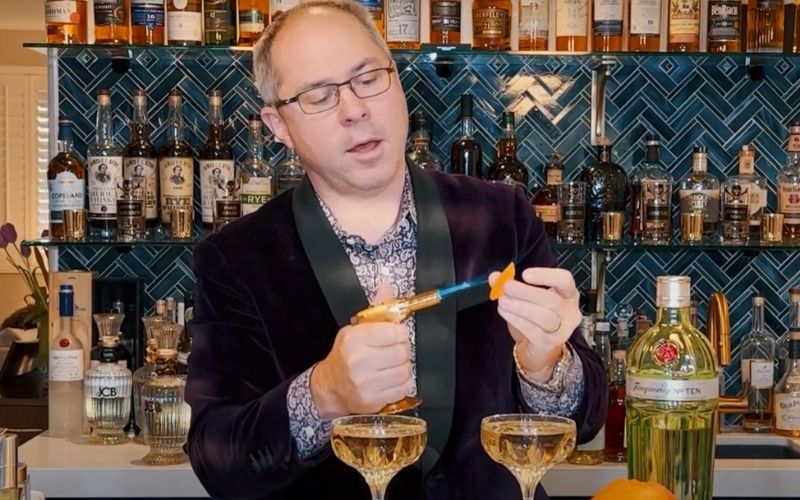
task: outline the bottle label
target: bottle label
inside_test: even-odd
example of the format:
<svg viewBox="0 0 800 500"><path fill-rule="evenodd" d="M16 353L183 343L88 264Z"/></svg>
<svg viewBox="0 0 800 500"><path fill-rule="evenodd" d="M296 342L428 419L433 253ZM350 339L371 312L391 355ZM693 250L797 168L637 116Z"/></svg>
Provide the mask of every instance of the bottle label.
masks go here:
<svg viewBox="0 0 800 500"><path fill-rule="evenodd" d="M493 39L498 38L505 38L509 37L510 23L510 11L500 8L481 8L473 11L473 30L476 37L480 37Z"/></svg>
<svg viewBox="0 0 800 500"><path fill-rule="evenodd" d="M700 29L700 0L669 0L669 43L692 43L696 41L699 35Z"/></svg>
<svg viewBox="0 0 800 500"><path fill-rule="evenodd" d="M270 0L270 15L272 20L276 19L284 12L298 5L299 5L299 0Z"/></svg>
<svg viewBox="0 0 800 500"><path fill-rule="evenodd" d="M772 361L762 360L753 360L749 360L749 370L751 387L757 389L767 389L773 387L774 383L774 374L773 376L774 364Z"/></svg>
<svg viewBox="0 0 800 500"><path fill-rule="evenodd" d="M241 217L241 204L238 199L234 201L226 200L215 200L216 208L216 221L232 221Z"/></svg>
<svg viewBox="0 0 800 500"><path fill-rule="evenodd" d="M558 0L556 3L556 36L560 37L565 36L587 36L587 31L589 11L589 4L588 0Z"/></svg>
<svg viewBox="0 0 800 500"><path fill-rule="evenodd" d="M720 194L718 190L679 190L681 213L704 213L704 222L711 223L716 223L719 221L720 203Z"/></svg>
<svg viewBox="0 0 800 500"><path fill-rule="evenodd" d="M159 162L161 195L162 223L170 223L168 211L175 207L192 208L193 192L193 162L192 158L180 157L174 158L161 158Z"/></svg>
<svg viewBox="0 0 800 500"><path fill-rule="evenodd" d="M623 5L621 0L594 0L594 32L596 35L617 36L622 36Z"/></svg>
<svg viewBox="0 0 800 500"><path fill-rule="evenodd" d="M70 1L49 1L45 2L45 15L47 23L72 24L78 24L81 20L77 8L77 1L72 0Z"/></svg>
<svg viewBox="0 0 800 500"><path fill-rule="evenodd" d="M626 394L631 397L661 401L673 401L677 402L714 400L719 398L719 381L718 377L703 379L682 380L654 379L638 377L629 374L626 379Z"/></svg>
<svg viewBox="0 0 800 500"><path fill-rule="evenodd" d="M645 228L651 231L667 231L671 220L671 206L670 202L671 190L671 183L665 181L651 180L642 180L641 186L645 209Z"/></svg>
<svg viewBox="0 0 800 500"><path fill-rule="evenodd" d="M578 221L583 222L585 218L585 205L563 205L561 208L561 220L566 221Z"/></svg>
<svg viewBox="0 0 800 500"><path fill-rule="evenodd" d="M749 211L750 215L759 214L767 205L767 199L766 192L761 187L754 183L750 183L748 187L749 193ZM760 224L760 219L756 218L754 221Z"/></svg>
<svg viewBox="0 0 800 500"><path fill-rule="evenodd" d="M63 210L77 210L85 208L85 185L83 179L78 179L74 173L70 172L61 172L57 174L55 179L48 181L50 199L49 203L50 217L51 223L63 223Z"/></svg>
<svg viewBox="0 0 800 500"><path fill-rule="evenodd" d="M200 12L180 11L168 11L167 18L169 37L169 41L187 41L202 42L202 15Z"/></svg>
<svg viewBox="0 0 800 500"><path fill-rule="evenodd" d="M596 451L603 451L605 447L605 426L603 426L593 438L588 442L584 444L577 446L577 449L581 451L593 452Z"/></svg>
<svg viewBox="0 0 800 500"><path fill-rule="evenodd" d="M234 160L200 160L202 221L209 224L213 222L213 212L212 205L216 193L221 190L224 193L226 181L232 180L234 176Z"/></svg>
<svg viewBox="0 0 800 500"><path fill-rule="evenodd" d="M726 222L742 222L749 221L749 210L747 204L725 204L723 207L722 216L722 220Z"/></svg>
<svg viewBox="0 0 800 500"><path fill-rule="evenodd" d="M559 222L559 205L534 205L533 207L536 214L538 216L542 219L543 222Z"/></svg>
<svg viewBox="0 0 800 500"><path fill-rule="evenodd" d="M787 152L800 152L800 134L790 134L788 139Z"/></svg>
<svg viewBox="0 0 800 500"><path fill-rule="evenodd" d="M270 200L272 193L272 177L250 177L245 181L243 177L240 194L240 198L242 209L242 215L247 215L256 211Z"/></svg>
<svg viewBox="0 0 800 500"><path fill-rule="evenodd" d="M241 32L250 33L260 33L264 31L265 27L265 17L262 11L258 9L240 10L239 17L239 28Z"/></svg>
<svg viewBox="0 0 800 500"><path fill-rule="evenodd" d="M117 215L118 219L140 219L144 217L143 204L142 200L117 200Z"/></svg>
<svg viewBox="0 0 800 500"><path fill-rule="evenodd" d="M739 170L739 175L752 175L755 173L755 169L754 156L750 155L740 155Z"/></svg>
<svg viewBox="0 0 800 500"><path fill-rule="evenodd" d="M800 431L800 398L791 394L780 394L776 393L774 396L775 400L774 408L775 418L775 426L777 430Z"/></svg>
<svg viewBox="0 0 800 500"><path fill-rule="evenodd" d="M121 182L122 172L122 157L100 156L98 157L89 157L87 162L89 193L89 218L97 220L107 220L114 219L116 214L117 186Z"/></svg>
<svg viewBox="0 0 800 500"><path fill-rule="evenodd" d="M386 40L389 42L418 42L420 39L420 7L419 0L389 0L387 3L386 22Z"/></svg>
<svg viewBox="0 0 800 500"><path fill-rule="evenodd" d="M800 185L796 185L786 182L780 182L778 188L778 200L779 212L784 214L784 224L800 224Z"/></svg>
<svg viewBox="0 0 800 500"><path fill-rule="evenodd" d="M460 2L446 1L435 1L431 3L431 31L437 32L450 31L460 31L461 25L461 6Z"/></svg>
<svg viewBox="0 0 800 500"><path fill-rule="evenodd" d="M631 0L631 13L630 26L631 34L638 35L658 35L660 32L660 26L661 4L659 0Z"/></svg>
<svg viewBox="0 0 800 500"><path fill-rule="evenodd" d="M152 0L133 0L131 7L131 24L134 26L144 26L149 30L164 26L165 18L163 4L157 4L152 2Z"/></svg>
<svg viewBox="0 0 800 500"><path fill-rule="evenodd" d="M519 37L528 38L535 36L547 38L549 30L549 2L542 0L521 0L520 6Z"/></svg>
<svg viewBox="0 0 800 500"><path fill-rule="evenodd" d="M556 185L561 184L562 180L562 170L555 168L550 168L552 169L547 169L546 174L546 185Z"/></svg>
<svg viewBox="0 0 800 500"><path fill-rule="evenodd" d="M135 176L144 178L145 184L144 202L145 206L145 217L151 220L157 218L157 179L156 175L157 169L157 159L153 158L129 158L127 157L123 159L123 170L125 178Z"/></svg>
<svg viewBox="0 0 800 500"><path fill-rule="evenodd" d="M230 12L226 8L227 0L206 0L204 5L205 19L205 23L204 28L206 33L226 33L231 24Z"/></svg>
<svg viewBox="0 0 800 500"><path fill-rule="evenodd" d="M84 379L84 356L83 349L71 350L65 350L51 349L49 355L48 372L50 381L61 382L78 381Z"/></svg>
<svg viewBox="0 0 800 500"><path fill-rule="evenodd" d="M739 9L741 5L739 1L726 1L712 0L709 4L709 15L708 42L722 42L738 40L739 34Z"/></svg>
<svg viewBox="0 0 800 500"><path fill-rule="evenodd" d="M94 0L94 22L96 26L110 25L125 24L125 20L126 12L125 5L123 0Z"/></svg>

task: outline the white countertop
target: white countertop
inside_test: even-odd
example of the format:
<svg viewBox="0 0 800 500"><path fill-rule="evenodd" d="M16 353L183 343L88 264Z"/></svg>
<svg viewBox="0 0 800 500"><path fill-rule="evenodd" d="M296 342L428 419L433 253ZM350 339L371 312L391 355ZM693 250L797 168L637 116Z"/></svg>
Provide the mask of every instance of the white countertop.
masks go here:
<svg viewBox="0 0 800 500"><path fill-rule="evenodd" d="M142 464L141 459L147 452L147 446L132 444L105 446L76 443L49 437L44 433L20 446L19 460L26 463L31 476L31 487L50 497L95 498L144 497L162 497L171 498L208 497L188 463L171 466L151 466ZM736 460L727 459L715 461L715 496L749 498L800 496L800 459L788 460ZM550 496L581 496L590 497L614 479L626 477L626 464L608 463L592 466L579 466L565 463L557 466L547 473L542 482ZM725 433L718 436L718 444L765 444L788 445L800 450L800 439L790 439L779 436L738 433Z"/></svg>

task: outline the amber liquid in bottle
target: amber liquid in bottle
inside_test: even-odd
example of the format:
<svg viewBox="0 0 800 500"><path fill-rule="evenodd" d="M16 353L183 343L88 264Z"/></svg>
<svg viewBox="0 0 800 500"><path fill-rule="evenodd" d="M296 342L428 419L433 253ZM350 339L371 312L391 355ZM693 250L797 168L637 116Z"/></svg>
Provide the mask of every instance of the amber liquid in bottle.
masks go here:
<svg viewBox="0 0 800 500"><path fill-rule="evenodd" d="M549 32L549 20L550 4L549 0L520 0L519 4L518 47L520 51L543 51L548 50Z"/></svg>
<svg viewBox="0 0 800 500"><path fill-rule="evenodd" d="M165 41L165 16L164 3L153 0L132 0L130 15L131 23L131 43L135 45L163 45Z"/></svg>
<svg viewBox="0 0 800 500"><path fill-rule="evenodd" d="M627 456L625 438L625 423L626 409L625 402L626 396L625 373L625 350L615 350L613 354L613 372L611 376L612 380L610 384L608 413L605 428L605 439L604 460L611 462L626 462Z"/></svg>
<svg viewBox="0 0 800 500"><path fill-rule="evenodd" d="M239 23L237 32L238 34L237 44L241 46L251 46L255 44L261 36L268 23L269 17L269 4L268 0L238 0L238 13Z"/></svg>
<svg viewBox="0 0 800 500"><path fill-rule="evenodd" d="M472 96L468 94L461 95L461 135L459 139L453 143L451 150L451 158L450 173L464 174L478 178L482 178L482 152L481 147L474 137L475 128L472 116L473 103Z"/></svg>
<svg viewBox="0 0 800 500"><path fill-rule="evenodd" d="M593 19L593 50L599 52L618 52L622 50L623 44L623 5L622 0L594 0Z"/></svg>
<svg viewBox="0 0 800 500"><path fill-rule="evenodd" d="M660 34L661 18L661 1L639 0L631 0L629 4L629 18L628 51L633 52L659 52L661 36Z"/></svg>
<svg viewBox="0 0 800 500"><path fill-rule="evenodd" d="M47 43L52 44L84 44L88 42L87 31L87 0L76 0L74 3L76 9L65 8L65 4L60 1L47 1L45 4L45 12L47 39Z"/></svg>
<svg viewBox="0 0 800 500"><path fill-rule="evenodd" d="M168 44L173 45L192 46L201 45L202 41L202 9L201 0L167 0L167 20Z"/></svg>
<svg viewBox="0 0 800 500"><path fill-rule="evenodd" d="M387 46L391 49L410 50L420 48L421 25L420 0L412 0L410 5L404 0L386 0L386 10L385 14L386 24L386 36ZM409 8L413 4L413 9Z"/></svg>
<svg viewBox="0 0 800 500"><path fill-rule="evenodd" d="M461 36L461 4L460 0L456 1L442 0L435 0L430 3L430 43L446 45L460 43Z"/></svg>
<svg viewBox="0 0 800 500"><path fill-rule="evenodd" d="M49 206L50 214L50 237L54 240L65 240L65 229L63 219L63 209L84 209L86 193L86 168L72 151L73 144L72 123L65 119L60 119L58 134L58 154L52 158L48 166L47 176L50 202Z"/></svg>
<svg viewBox="0 0 800 500"><path fill-rule="evenodd" d="M741 47L740 38L740 22L741 4L739 0L709 0L708 10L707 50L714 53L725 52L739 52Z"/></svg>
<svg viewBox="0 0 800 500"><path fill-rule="evenodd" d="M580 52L589 50L588 44L589 10L589 0L556 0L556 51Z"/></svg>
<svg viewBox="0 0 800 500"><path fill-rule="evenodd" d="M130 0L94 0L95 43L100 44L125 44L130 43L129 14L130 10Z"/></svg>
<svg viewBox="0 0 800 500"><path fill-rule="evenodd" d="M700 0L669 0L668 37L667 51L671 52L698 52L700 48Z"/></svg>
<svg viewBox="0 0 800 500"><path fill-rule="evenodd" d="M563 176L563 166L560 155L556 151L550 155L548 162L544 167L545 186L534 195L531 201L532 206L535 212L543 221L545 232L549 237L554 238L557 236L558 224L560 213L560 208L558 200L558 186L561 184Z"/></svg>
<svg viewBox="0 0 800 500"><path fill-rule="evenodd" d="M474 0L472 9L473 29L473 48L495 50L511 50L510 28L512 13L511 0Z"/></svg>

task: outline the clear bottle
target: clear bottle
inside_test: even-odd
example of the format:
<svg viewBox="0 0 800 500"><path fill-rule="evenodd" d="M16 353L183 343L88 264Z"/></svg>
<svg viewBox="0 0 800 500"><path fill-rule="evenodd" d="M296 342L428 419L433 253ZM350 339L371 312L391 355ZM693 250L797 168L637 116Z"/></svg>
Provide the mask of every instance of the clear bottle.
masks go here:
<svg viewBox="0 0 800 500"><path fill-rule="evenodd" d="M746 144L741 147L739 154L739 163L738 176L744 181L748 182L749 202L749 227L750 239L757 241L760 237L761 219L768 202L768 186L766 179L755 173L755 147L751 144Z"/></svg>
<svg viewBox="0 0 800 500"><path fill-rule="evenodd" d="M750 181L737 176L731 176L722 183L720 188L721 204L721 227L720 236L722 244L729 245L743 245L748 243L750 234L750 218L749 211L750 195L749 191Z"/></svg>
<svg viewBox="0 0 800 500"><path fill-rule="evenodd" d="M202 4L201 0L167 0L167 25L168 45L192 46L201 45L203 39L202 20Z"/></svg>
<svg viewBox="0 0 800 500"><path fill-rule="evenodd" d="M142 320L145 327L145 354L144 361L146 362L133 373L133 399L134 419L140 431L136 436L134 440L140 444L144 444L144 438L142 424L144 420L142 394L142 387L151 379L155 376L155 360L158 347L153 335L154 327L167 322L166 313L165 301L157 299L153 316L142 317Z"/></svg>
<svg viewBox="0 0 800 500"><path fill-rule="evenodd" d="M125 44L130 43L130 31L129 24L130 0L93 0L94 10L95 44Z"/></svg>
<svg viewBox="0 0 800 500"><path fill-rule="evenodd" d="M50 345L48 371L49 385L48 422L48 435L52 437L74 439L80 438L83 426L83 383L85 371L84 350L80 341L73 333L74 301L74 291L72 285L61 285L58 293L59 307L59 328Z"/></svg>
<svg viewBox="0 0 800 500"><path fill-rule="evenodd" d="M387 46L391 49L411 50L420 48L421 30L421 23L420 0L385 0L386 12L385 11L386 26L386 36Z"/></svg>
<svg viewBox="0 0 800 500"><path fill-rule="evenodd" d="M287 148L285 157L282 162L278 165L278 175L276 192L276 196L286 191L297 187L302 181L305 176L305 170L300 159L295 150L291 148Z"/></svg>
<svg viewBox="0 0 800 500"><path fill-rule="evenodd" d="M231 46L235 41L235 27L234 14L237 8L232 3L236 0L204 0L203 8L204 16L204 39L205 45L214 46Z"/></svg>
<svg viewBox="0 0 800 500"><path fill-rule="evenodd" d="M62 0L45 0L45 15L47 39L47 44L88 44L87 29L87 0L66 1Z"/></svg>
<svg viewBox="0 0 800 500"><path fill-rule="evenodd" d="M787 163L778 175L778 211L784 214L783 233L783 243L796 244L800 243L800 121L793 121L789 129L789 138L787 148Z"/></svg>
<svg viewBox="0 0 800 500"><path fill-rule="evenodd" d="M179 325L170 322L154 326L153 333L158 347L155 364L155 376L142 386L143 418L144 441L151 449L142 460L149 465L166 465L182 463L188 460L183 451L183 445L187 439L191 415L191 409L184 399L186 376L176 374L178 352L177 346L183 328Z"/></svg>
<svg viewBox="0 0 800 500"><path fill-rule="evenodd" d="M775 404L774 408L775 418L775 433L781 435L795 438L800 437L800 329L790 331L788 345L789 349L788 368L785 374L776 385L774 391Z"/></svg>
<svg viewBox="0 0 800 500"><path fill-rule="evenodd" d="M461 37L461 0L433 0L429 2L430 8L430 43L442 45L450 45L460 43Z"/></svg>
<svg viewBox="0 0 800 500"><path fill-rule="evenodd" d="M626 369L625 360L626 352L621 349L615 349L612 354L612 367L610 379L608 412L605 425L605 437L604 460L610 462L627 462L625 423L626 409L625 405L626 395L626 381L625 377Z"/></svg>
<svg viewBox="0 0 800 500"><path fill-rule="evenodd" d="M131 25L131 43L135 45L163 45L165 41L165 2L156 0L131 0L131 9L130 13Z"/></svg>
<svg viewBox="0 0 800 500"><path fill-rule="evenodd" d="M97 93L96 133L94 142L88 147L87 156L89 210L88 215L90 230L93 235L103 238L110 238L116 236L116 212L117 186L121 183L123 160L123 149L115 140L112 125L111 102L111 92L106 89L99 89Z"/></svg>
<svg viewBox="0 0 800 500"><path fill-rule="evenodd" d="M113 353L121 367L129 369L132 365L132 355L130 349L120 341L121 331L121 327L124 320L124 314L115 312L109 313L99 313L93 314L93 318L97 326L98 334L98 341L97 345L93 346L90 353L90 366L93 368L103 362L104 352L103 341L104 337L112 337L116 339L115 348ZM111 338L108 343L114 342Z"/></svg>
<svg viewBox="0 0 800 500"><path fill-rule="evenodd" d="M131 406L132 375L124 360L119 360L119 331L112 334L105 332L101 337L101 349L99 362L86 373L84 384L84 396L86 417L92 430L90 436L91 441L105 445L122 444L128 440L123 428L128 423Z"/></svg>
<svg viewBox="0 0 800 500"><path fill-rule="evenodd" d="M646 154L643 166L636 180L640 184L641 210L640 217L642 221L642 233L641 242L646 244L663 245L669 244L672 235L671 214L671 208L673 179L669 172L661 165L659 153L660 141L657 136L651 135L645 137Z"/></svg>
<svg viewBox="0 0 800 500"><path fill-rule="evenodd" d="M704 217L703 232L703 242L708 243L713 241L717 232L719 222L720 202L720 187L719 180L707 171L708 163L708 155L706 147L694 147L692 161L692 170L688 176L681 181L679 188L680 209L681 213L703 213Z"/></svg>
<svg viewBox="0 0 800 500"><path fill-rule="evenodd" d="M264 139L262 131L263 123L259 114L253 114L249 116L248 127L248 138L246 158L240 165L239 174L241 185L240 195L242 216L255 212L262 206L272 199L274 191L273 185L275 181L273 168L264 158Z"/></svg>
<svg viewBox="0 0 800 500"><path fill-rule="evenodd" d="M584 168L579 179L586 182L586 237L588 242L600 242L602 237L602 213L614 211L624 213L626 208L627 180L627 175L623 168L612 161L612 145L610 141L602 139L597 146L597 162Z"/></svg>
<svg viewBox="0 0 800 500"><path fill-rule="evenodd" d="M546 51L549 47L549 24L550 0L519 0L518 49L519 51Z"/></svg>
<svg viewBox="0 0 800 500"><path fill-rule="evenodd" d="M497 146L496 160L490 166L487 171L486 179L493 182L500 182L521 187L524 192L528 192L528 184L529 174L527 169L523 163L517 158L517 143L515 127L515 118L513 112L504 112L502 131Z"/></svg>
<svg viewBox="0 0 800 500"><path fill-rule="evenodd" d="M131 131L131 139L123 153L123 175L127 178L135 176L144 178L145 219L147 228L155 228L158 222L158 155L157 150L150 140L150 128L147 111L147 93L141 89L135 89L133 93L133 115L129 126Z"/></svg>
<svg viewBox="0 0 800 500"><path fill-rule="evenodd" d="M774 370L776 342L773 336L766 328L764 320L764 297L756 295L752 300L753 305L751 331L744 340L741 347L741 373L744 389L748 397L748 410L743 417L743 430L750 432L770 432L772 428L772 400L774 380Z"/></svg>
<svg viewBox="0 0 800 500"><path fill-rule="evenodd" d="M777 364L776 362L777 377L780 381L788 370L789 340L792 333L800 331L800 288L795 287L789 289L789 301L793 319L788 330L784 334L779 337L777 344Z"/></svg>
<svg viewBox="0 0 800 500"><path fill-rule="evenodd" d="M630 322L634 317L634 311L632 306L627 303L619 303L615 310L616 322L616 342L614 346L614 351L620 351L627 352L628 349L632 340L630 337Z"/></svg>
<svg viewBox="0 0 800 500"><path fill-rule="evenodd" d="M222 107L222 93L218 90L210 90L208 94L208 129L207 138L200 152L199 161L201 181L201 207L202 225L204 229L211 229L214 223L213 206L216 191L224 188L227 181L233 180L235 175L235 169L232 149L225 137L225 128Z"/></svg>
<svg viewBox="0 0 800 500"><path fill-rule="evenodd" d="M547 163L543 166L544 170L545 185L534 194L531 201L532 206L535 212L543 221L546 234L553 239L557 236L559 217L560 219L560 206L558 200L558 187L562 181L564 168L561 155L558 151L554 151L549 155Z"/></svg>
<svg viewBox="0 0 800 500"><path fill-rule="evenodd" d="M672 0L669 2L668 23L668 37L667 52L698 52L700 48L700 9L701 4L700 0Z"/></svg>
<svg viewBox="0 0 800 500"><path fill-rule="evenodd" d="M160 202L162 224L170 225L170 211L176 207L192 209L193 205L193 186L194 168L193 151L184 138L184 122L182 110L183 99L182 92L177 88L170 91L168 100L169 110L168 125L166 142L159 154Z"/></svg>
<svg viewBox="0 0 800 500"><path fill-rule="evenodd" d="M424 111L418 110L413 114L412 121L411 146L406 152L406 158L409 164L424 169L441 170L441 162L430 150L431 135L427 128L427 118Z"/></svg>
<svg viewBox="0 0 800 500"><path fill-rule="evenodd" d="M602 427L593 438L587 443L577 445L574 450L567 459L569 463L581 465L595 465L603 462L603 452L605 444L605 431ZM582 318L580 330L589 347L595 348L594 331L594 320L592 316L588 315Z"/></svg>
<svg viewBox="0 0 800 500"><path fill-rule="evenodd" d="M607 375L611 375L613 357L612 352L612 346L610 337L611 329L611 324L606 318L599 314L595 319L595 351L600 357L605 371Z"/></svg>
<svg viewBox="0 0 800 500"><path fill-rule="evenodd" d="M622 50L623 44L623 0L593 0L593 51L598 52L618 52Z"/></svg>
<svg viewBox="0 0 800 500"><path fill-rule="evenodd" d="M628 475L631 479L660 482L679 499L711 500L713 491L715 443L715 426L719 395L719 371L714 350L707 338L690 324L691 285L689 276L662 276L657 279L656 300L657 316L654 326L633 341L626 358L626 417L628 464Z"/></svg>
<svg viewBox="0 0 800 500"><path fill-rule="evenodd" d="M661 0L631 0L629 4L629 27L628 52L660 52L661 26Z"/></svg>
<svg viewBox="0 0 800 500"><path fill-rule="evenodd" d="M58 153L50 162L48 166L48 179L50 222L50 237L55 240L64 240L65 232L63 217L63 211L67 209L78 210L85 208L86 192L86 169L73 150L73 143L72 122L63 117L59 119L58 140L57 145Z"/></svg>
<svg viewBox="0 0 800 500"><path fill-rule="evenodd" d="M581 52L589 50L589 38L590 6L589 0L555 0L556 10L556 51Z"/></svg>
<svg viewBox="0 0 800 500"><path fill-rule="evenodd" d="M450 173L463 174L479 178L483 177L482 164L482 153L481 146L473 136L476 130L473 118L473 100L472 95L466 93L461 95L460 102L461 109L460 128L460 136L458 140L454 142L451 148L450 169Z"/></svg>

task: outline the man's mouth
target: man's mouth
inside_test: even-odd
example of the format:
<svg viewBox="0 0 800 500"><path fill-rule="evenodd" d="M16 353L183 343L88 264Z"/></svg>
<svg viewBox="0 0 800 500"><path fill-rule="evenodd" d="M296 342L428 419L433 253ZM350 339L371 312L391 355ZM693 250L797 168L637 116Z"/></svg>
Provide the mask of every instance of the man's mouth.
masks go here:
<svg viewBox="0 0 800 500"><path fill-rule="evenodd" d="M380 145L380 140L375 139L361 142L356 144L347 150L347 152L352 153L366 153L372 151Z"/></svg>

